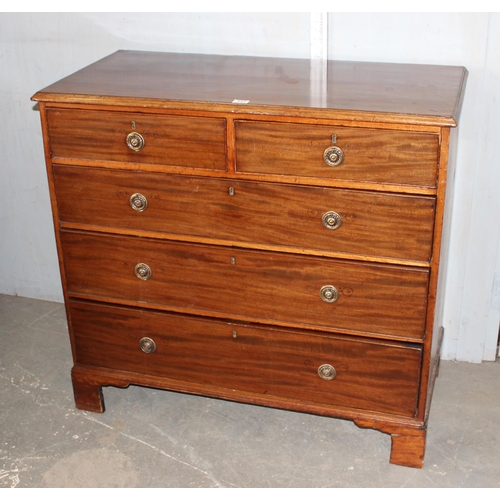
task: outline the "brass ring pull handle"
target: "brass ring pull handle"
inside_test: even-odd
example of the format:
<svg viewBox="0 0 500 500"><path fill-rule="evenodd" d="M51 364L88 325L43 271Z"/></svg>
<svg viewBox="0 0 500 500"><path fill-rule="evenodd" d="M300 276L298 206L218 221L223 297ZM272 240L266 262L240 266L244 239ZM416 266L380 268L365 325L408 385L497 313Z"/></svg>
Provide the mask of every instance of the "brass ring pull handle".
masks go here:
<svg viewBox="0 0 500 500"><path fill-rule="evenodd" d="M332 380L334 379L336 375L336 371L334 367L332 365L328 364L324 364L319 367L317 371L320 378L324 380Z"/></svg>
<svg viewBox="0 0 500 500"><path fill-rule="evenodd" d="M320 290L320 296L322 300L328 303L331 303L336 302L339 296L338 291L334 286L330 285L325 285L327 286L323 286Z"/></svg>
<svg viewBox="0 0 500 500"><path fill-rule="evenodd" d="M331 230L335 230L341 227L343 220L341 216L337 213L333 211L329 211L325 213L324 213L322 217L322 223L325 228Z"/></svg>
<svg viewBox="0 0 500 500"><path fill-rule="evenodd" d="M333 167L338 166L342 164L344 160L344 155L343 150L336 146L331 146L326 149L323 154L323 158L326 164Z"/></svg>
<svg viewBox="0 0 500 500"><path fill-rule="evenodd" d="M153 353L156 349L156 344L151 338L145 337L140 340L139 344L142 351L148 354Z"/></svg>
<svg viewBox="0 0 500 500"><path fill-rule="evenodd" d="M146 197L143 195L139 193L135 193L133 194L132 194L129 201L132 208L133 209L138 212L142 212L146 210L148 206L148 202Z"/></svg>
<svg viewBox="0 0 500 500"><path fill-rule="evenodd" d="M144 148L145 144L145 141L142 135L136 132L132 132L126 136L126 143L129 148L134 151L140 151Z"/></svg>
<svg viewBox="0 0 500 500"><path fill-rule="evenodd" d="M152 271L150 267L146 264L144 263L140 263L135 266L135 274L139 279L144 280L149 280L152 276Z"/></svg>

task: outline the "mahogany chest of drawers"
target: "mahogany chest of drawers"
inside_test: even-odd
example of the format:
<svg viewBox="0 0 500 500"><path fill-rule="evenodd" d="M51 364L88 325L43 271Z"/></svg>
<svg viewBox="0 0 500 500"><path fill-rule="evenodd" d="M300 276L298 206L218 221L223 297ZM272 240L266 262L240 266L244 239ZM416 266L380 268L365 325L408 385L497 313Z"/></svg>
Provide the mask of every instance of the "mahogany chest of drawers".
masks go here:
<svg viewBox="0 0 500 500"><path fill-rule="evenodd" d="M77 409L103 412L102 386L141 385L353 420L359 426L377 429L392 436L391 463L422 467L430 402L439 361L443 278L438 273L447 250L443 233L450 206L445 204L446 181L454 164L455 134L467 76L465 68L330 61L320 73L308 60L254 58L120 51L38 92L33 99L39 102L58 251L74 361L72 377Z"/></svg>

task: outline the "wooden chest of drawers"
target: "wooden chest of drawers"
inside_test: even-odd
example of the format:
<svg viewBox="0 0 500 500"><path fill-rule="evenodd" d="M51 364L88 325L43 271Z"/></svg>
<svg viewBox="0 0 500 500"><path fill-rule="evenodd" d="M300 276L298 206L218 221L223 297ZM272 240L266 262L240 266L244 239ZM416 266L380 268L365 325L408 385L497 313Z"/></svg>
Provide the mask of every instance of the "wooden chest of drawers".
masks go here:
<svg viewBox="0 0 500 500"><path fill-rule="evenodd" d="M391 463L422 467L430 402L439 360L442 278L438 281L443 239L446 181L453 164L454 140L467 74L465 68L365 63L329 62L319 81L312 77L314 61L120 51L37 93L32 99L39 101L53 213L74 361L72 377L77 408L103 412L102 386L142 385L354 420L358 426L377 429L392 436Z"/></svg>

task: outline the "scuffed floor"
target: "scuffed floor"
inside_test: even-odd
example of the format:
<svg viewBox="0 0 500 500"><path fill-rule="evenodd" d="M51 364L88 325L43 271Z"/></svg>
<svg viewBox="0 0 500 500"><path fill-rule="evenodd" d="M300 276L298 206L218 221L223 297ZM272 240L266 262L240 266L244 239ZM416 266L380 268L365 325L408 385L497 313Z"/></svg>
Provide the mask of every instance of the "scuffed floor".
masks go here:
<svg viewBox="0 0 500 500"><path fill-rule="evenodd" d="M376 431L359 429L350 422L132 386L127 389L104 388L106 412L102 414L78 411L74 407L70 376L72 363L63 305L10 296L0 295L0 486L4 488L115 487L172 488L275 487L500 487L500 363L469 364L443 361L436 387L428 430L426 460L422 470L389 465L390 437Z"/></svg>

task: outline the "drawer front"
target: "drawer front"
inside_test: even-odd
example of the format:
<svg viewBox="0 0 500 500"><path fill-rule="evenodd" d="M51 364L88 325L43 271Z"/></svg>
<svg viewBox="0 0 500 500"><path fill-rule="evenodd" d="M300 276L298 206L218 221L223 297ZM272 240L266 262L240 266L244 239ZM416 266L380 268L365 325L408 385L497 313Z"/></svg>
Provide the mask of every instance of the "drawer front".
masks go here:
<svg viewBox="0 0 500 500"><path fill-rule="evenodd" d="M236 167L238 172L268 174L273 174L283 176L318 177L323 179L404 185L432 188L436 187L437 177L438 153L439 139L437 134L329 126L262 122L237 121L235 125L236 131ZM338 166L328 166L324 159L324 151L331 146L339 147L343 153L343 163ZM332 144L332 135L336 135L336 143Z"/></svg>
<svg viewBox="0 0 500 500"><path fill-rule="evenodd" d="M188 167L217 170L226 170L226 124L224 119L167 115L151 115L138 113L112 112L66 109L48 109L47 116L50 138L50 150L53 158L76 158L92 160L164 165L178 167ZM134 132L140 134L144 140L143 148L139 151L131 149L127 144L127 136Z"/></svg>
<svg viewBox="0 0 500 500"><path fill-rule="evenodd" d="M77 363L162 377L183 381L303 401L378 411L413 417L415 412L420 370L421 349L417 348L368 340L346 340L333 336L325 336L211 320L197 319L169 314L82 303L73 300L70 305L72 327ZM332 380L321 379L317 369L324 364L332 365L336 373ZM140 345L141 338L153 339L156 349L150 353L142 352Z"/></svg>
<svg viewBox="0 0 500 500"><path fill-rule="evenodd" d="M359 255L429 261L431 249L435 202L434 198L351 191L339 189L298 187L275 184L146 173L134 173L96 168L54 166L54 175L60 220L65 222L137 230L210 238L235 242L265 244Z"/></svg>
<svg viewBox="0 0 500 500"><path fill-rule="evenodd" d="M61 236L68 292L80 295L161 305L175 310L274 323L366 332L417 339L423 338L428 278L428 270L359 263L350 263L333 259L189 244L63 231ZM151 276L145 280L147 268L142 265L138 268L139 277L134 273L138 264L146 264L151 269Z"/></svg>

